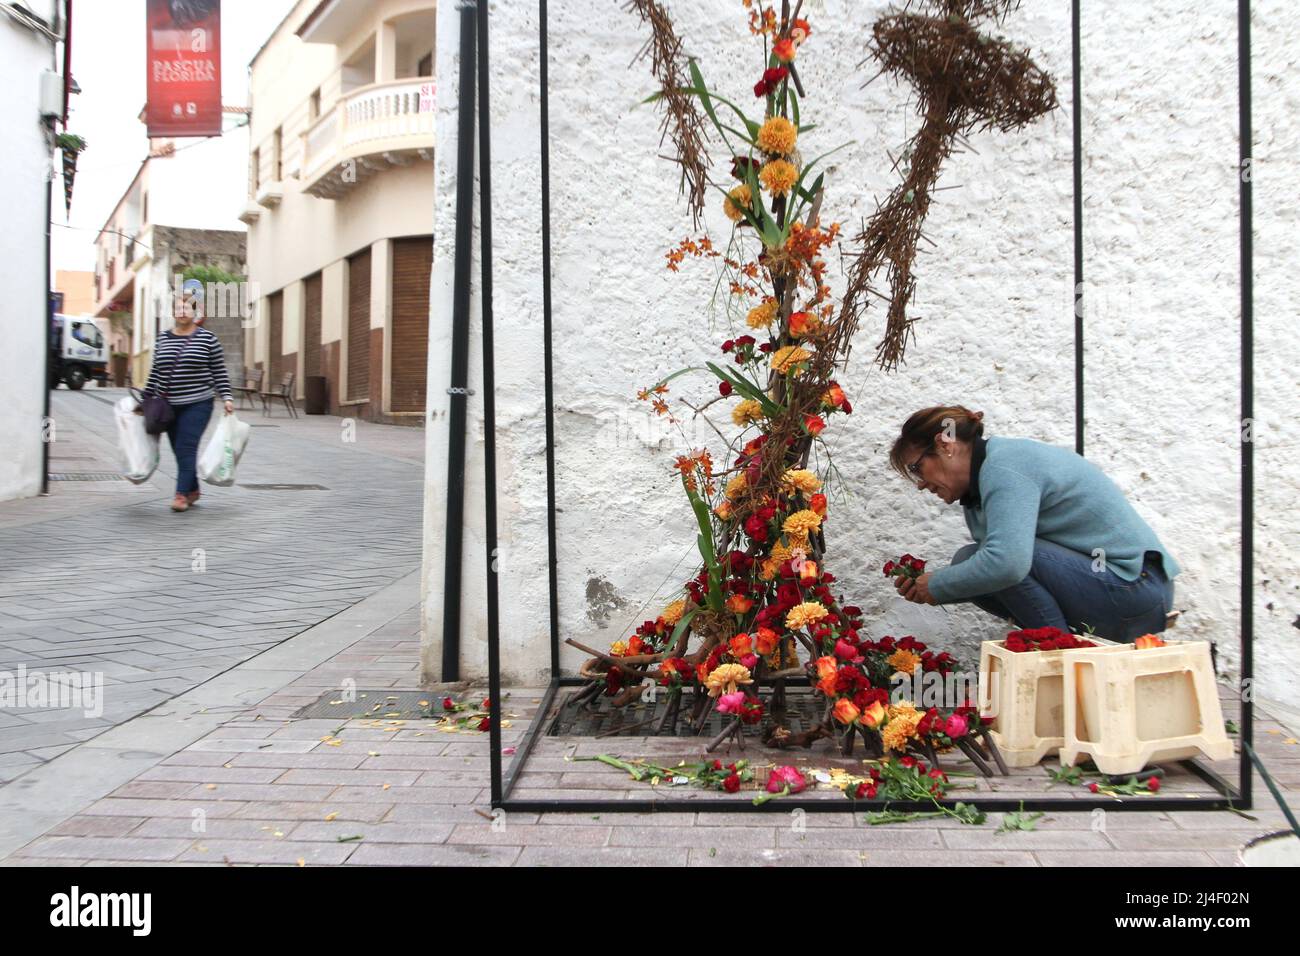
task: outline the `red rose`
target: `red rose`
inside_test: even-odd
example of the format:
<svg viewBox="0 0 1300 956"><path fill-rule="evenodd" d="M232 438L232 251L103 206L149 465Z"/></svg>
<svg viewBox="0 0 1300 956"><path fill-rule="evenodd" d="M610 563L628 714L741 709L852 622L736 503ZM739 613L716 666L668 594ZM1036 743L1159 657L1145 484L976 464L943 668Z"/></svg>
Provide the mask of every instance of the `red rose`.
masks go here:
<svg viewBox="0 0 1300 956"><path fill-rule="evenodd" d="M722 784L725 791L729 793L735 793L740 789L741 781L739 775L733 772L723 780Z"/></svg>
<svg viewBox="0 0 1300 956"><path fill-rule="evenodd" d="M485 698L482 702L482 709L489 709L491 705L490 698Z"/></svg>
<svg viewBox="0 0 1300 956"><path fill-rule="evenodd" d="M768 537L768 530L767 525L759 515L752 515L745 521L745 532L752 539L759 542L765 542Z"/></svg>
<svg viewBox="0 0 1300 956"><path fill-rule="evenodd" d="M729 396L732 392L733 388L730 382L726 380L722 380L719 384L719 392L724 397Z"/></svg>
<svg viewBox="0 0 1300 956"><path fill-rule="evenodd" d="M1097 793L1099 790L1099 786L1097 782L1093 782L1089 784L1088 789L1093 793Z"/></svg>
<svg viewBox="0 0 1300 956"><path fill-rule="evenodd" d="M804 415L804 427L809 435L816 436L826 429L826 424L824 420L818 416L814 415Z"/></svg>
<svg viewBox="0 0 1300 956"><path fill-rule="evenodd" d="M915 767L917 762L915 758L910 756L904 756L899 762L906 768L910 768Z"/></svg>
<svg viewBox="0 0 1300 956"><path fill-rule="evenodd" d="M481 732L485 732L491 729L491 719L488 717L483 717L480 721L476 728Z"/></svg>
<svg viewBox="0 0 1300 956"><path fill-rule="evenodd" d="M715 759L713 763L713 768L715 771L723 769L722 764L720 760Z"/></svg>
<svg viewBox="0 0 1300 956"><path fill-rule="evenodd" d="M726 340L721 347L721 351L725 353L731 352L735 344L733 340Z"/></svg>
<svg viewBox="0 0 1300 956"><path fill-rule="evenodd" d="M455 711L455 704L452 698L448 697L445 697L442 702L442 707L444 711Z"/></svg>
<svg viewBox="0 0 1300 956"><path fill-rule="evenodd" d="M888 561L884 566L883 571L886 576L892 575L896 568L894 561Z"/></svg>
<svg viewBox="0 0 1300 956"><path fill-rule="evenodd" d="M1160 781L1157 777L1153 776L1147 780L1146 785L1151 792L1158 792L1160 788Z"/></svg>

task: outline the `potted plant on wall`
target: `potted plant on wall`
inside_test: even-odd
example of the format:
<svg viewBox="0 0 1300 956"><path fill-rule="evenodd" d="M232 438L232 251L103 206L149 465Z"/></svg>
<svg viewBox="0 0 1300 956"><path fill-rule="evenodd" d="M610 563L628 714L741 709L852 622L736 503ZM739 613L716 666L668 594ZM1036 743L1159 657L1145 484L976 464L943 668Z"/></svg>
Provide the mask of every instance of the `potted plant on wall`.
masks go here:
<svg viewBox="0 0 1300 956"><path fill-rule="evenodd" d="M55 141L62 155L62 167L65 197L65 211L69 213L78 158L79 154L87 148L87 141L78 135L65 132L57 135Z"/></svg>

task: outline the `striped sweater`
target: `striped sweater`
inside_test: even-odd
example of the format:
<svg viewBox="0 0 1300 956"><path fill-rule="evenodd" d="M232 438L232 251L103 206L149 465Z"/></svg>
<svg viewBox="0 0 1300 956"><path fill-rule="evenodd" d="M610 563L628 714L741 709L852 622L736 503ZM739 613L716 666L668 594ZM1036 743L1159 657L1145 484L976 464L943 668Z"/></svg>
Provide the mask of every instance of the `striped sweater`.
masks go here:
<svg viewBox="0 0 1300 956"><path fill-rule="evenodd" d="M220 394L223 400L232 400L232 393L221 346L216 336L205 328L197 327L191 336L181 336L168 329L156 338L152 367L144 393L164 395L172 404L180 405L212 400L215 394Z"/></svg>

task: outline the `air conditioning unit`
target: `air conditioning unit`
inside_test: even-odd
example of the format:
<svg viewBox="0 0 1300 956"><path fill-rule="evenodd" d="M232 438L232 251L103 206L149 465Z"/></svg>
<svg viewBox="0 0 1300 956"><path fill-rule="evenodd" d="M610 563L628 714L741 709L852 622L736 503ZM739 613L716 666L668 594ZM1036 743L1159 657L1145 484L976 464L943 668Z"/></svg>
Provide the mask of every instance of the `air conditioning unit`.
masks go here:
<svg viewBox="0 0 1300 956"><path fill-rule="evenodd" d="M40 89L40 111L42 118L46 120L62 117L64 110L64 83L63 76L56 71L46 70L41 74Z"/></svg>

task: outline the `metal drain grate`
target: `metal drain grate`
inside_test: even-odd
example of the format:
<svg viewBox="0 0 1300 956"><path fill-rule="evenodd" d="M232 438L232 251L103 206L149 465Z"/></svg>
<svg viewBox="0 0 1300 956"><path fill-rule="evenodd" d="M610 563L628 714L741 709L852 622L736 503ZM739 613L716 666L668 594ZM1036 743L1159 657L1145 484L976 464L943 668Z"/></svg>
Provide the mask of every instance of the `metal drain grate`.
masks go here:
<svg viewBox="0 0 1300 956"><path fill-rule="evenodd" d="M328 491L328 487L317 484L268 483L257 484L249 483L240 483L239 487L252 490L273 491Z"/></svg>
<svg viewBox="0 0 1300 956"><path fill-rule="evenodd" d="M408 720L442 716L441 712L430 714L428 708L442 700L423 691L393 691L389 689L359 689L355 691L333 690L325 693L316 701L303 707L290 716L297 719L306 718L366 719L401 719ZM346 695L356 699L344 699Z"/></svg>
<svg viewBox="0 0 1300 956"><path fill-rule="evenodd" d="M110 481L120 481L125 479L122 475L112 472L73 472L71 473L50 473L48 477L50 481L85 481L89 482Z"/></svg>
<svg viewBox="0 0 1300 956"><path fill-rule="evenodd" d="M609 698L601 697L591 710L584 704L569 707L566 702L578 688L561 698L561 706L545 732L547 736L593 736L614 731L610 736L623 737L655 737L655 731L667 705L668 695L660 692L653 703L637 702L620 709L611 707ZM825 707L825 698L818 699L811 691L798 688L787 688L783 725L794 733L807 730L819 723ZM692 707L692 697L688 694L683 697L677 724L676 736L685 737L696 736L696 732L685 724ZM722 731L724 716L715 712L710 715L700 736L707 740ZM744 726L745 737L760 738L765 732L769 721L765 719L758 724ZM770 699L765 692L762 699L770 709Z"/></svg>

